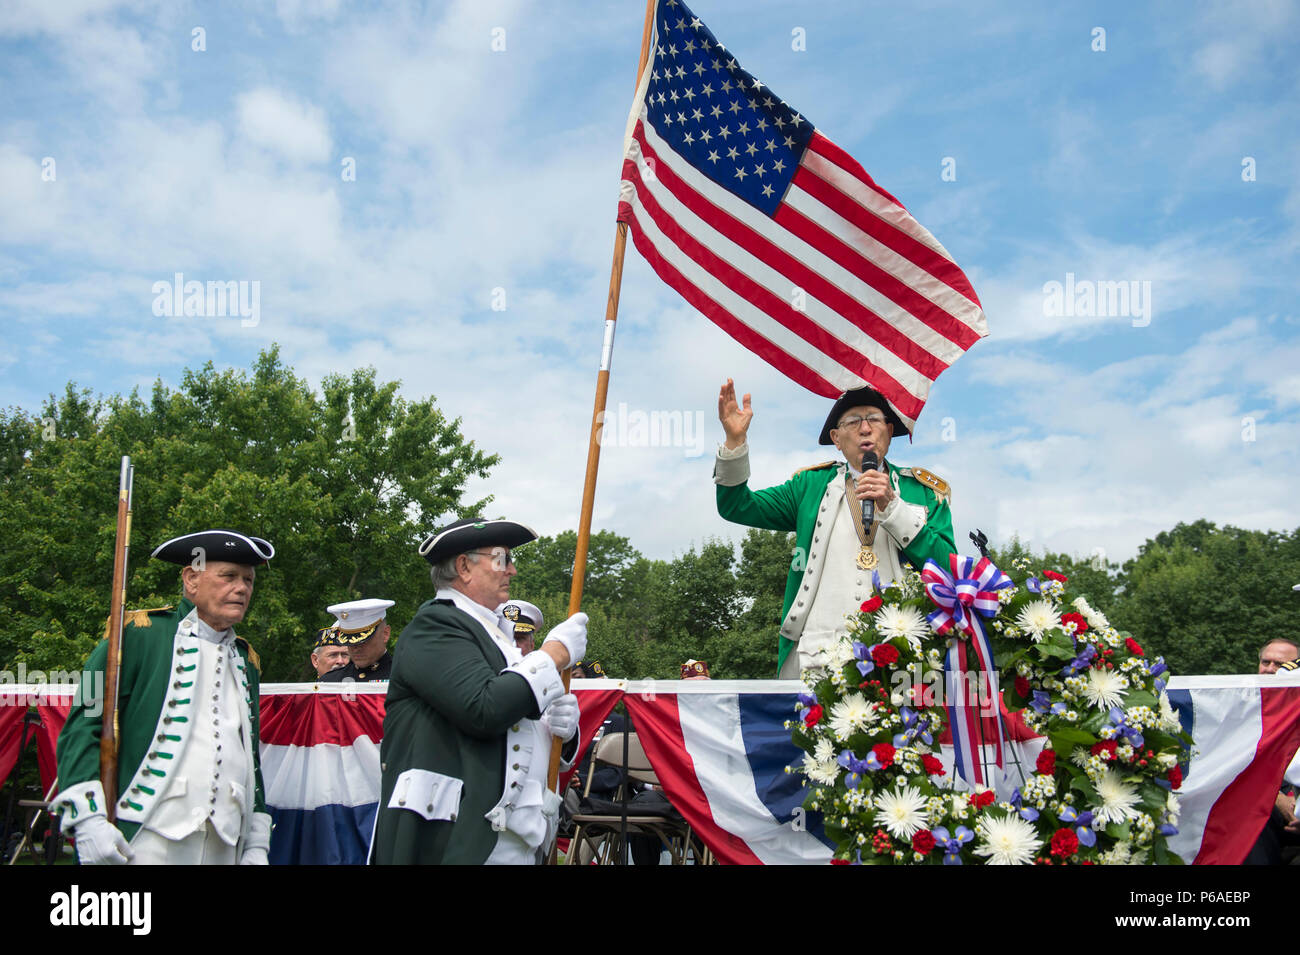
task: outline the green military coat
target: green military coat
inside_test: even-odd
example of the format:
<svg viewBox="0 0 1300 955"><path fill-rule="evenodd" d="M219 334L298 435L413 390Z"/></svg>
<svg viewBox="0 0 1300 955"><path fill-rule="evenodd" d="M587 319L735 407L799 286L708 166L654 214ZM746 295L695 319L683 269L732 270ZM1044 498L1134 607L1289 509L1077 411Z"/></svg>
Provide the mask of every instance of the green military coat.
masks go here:
<svg viewBox="0 0 1300 955"><path fill-rule="evenodd" d="M118 827L129 842L166 792L168 766L177 764L190 733L193 706L187 687L186 670L188 654L176 636L181 623L195 608L189 600L183 598L177 607L129 613L123 631L119 694ZM84 667L82 690L59 736L57 746L57 766L61 791L54 808L65 813L65 825L75 824L83 813L103 811L99 781L99 752L102 724L101 695L104 691L103 676L107 658L107 640L96 645ZM259 754L259 683L256 658L247 642L236 637L237 652L241 660L252 739L250 748L255 777L254 813L266 813Z"/></svg>
<svg viewBox="0 0 1300 955"><path fill-rule="evenodd" d="M506 657L479 623L448 601L432 600L425 602L398 638L387 696L381 752L381 792L371 859L376 864L483 864L492 852L499 836L484 816L500 801L506 785L507 734L520 720L541 718L538 701L528 681L506 669Z"/></svg>
<svg viewBox="0 0 1300 955"><path fill-rule="evenodd" d="M798 471L784 484L756 491L749 489L747 480L730 486L718 482L716 490L718 513L725 519L752 527L796 533L796 551L789 570L782 612L782 620L789 614L802 580L822 500L832 480L845 472L844 464L828 463ZM947 484L927 472L899 467L886 461L891 478L904 502L926 507L926 522L901 549L902 557L919 571L930 558L947 568L949 555L956 552ZM783 636L779 638L778 669L795 645L794 641ZM722 481L720 460L718 481Z"/></svg>

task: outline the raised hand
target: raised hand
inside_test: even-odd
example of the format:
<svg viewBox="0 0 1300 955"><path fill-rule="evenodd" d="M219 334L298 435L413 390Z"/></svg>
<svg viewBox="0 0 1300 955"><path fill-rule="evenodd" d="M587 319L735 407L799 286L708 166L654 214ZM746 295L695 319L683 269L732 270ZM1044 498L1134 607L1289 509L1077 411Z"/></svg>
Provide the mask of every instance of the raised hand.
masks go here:
<svg viewBox="0 0 1300 955"><path fill-rule="evenodd" d="M753 416L750 393L743 396L743 409L737 401L734 381L729 378L720 390L718 405L719 419L723 426L726 434L725 446L729 449L735 449L745 443L748 428Z"/></svg>

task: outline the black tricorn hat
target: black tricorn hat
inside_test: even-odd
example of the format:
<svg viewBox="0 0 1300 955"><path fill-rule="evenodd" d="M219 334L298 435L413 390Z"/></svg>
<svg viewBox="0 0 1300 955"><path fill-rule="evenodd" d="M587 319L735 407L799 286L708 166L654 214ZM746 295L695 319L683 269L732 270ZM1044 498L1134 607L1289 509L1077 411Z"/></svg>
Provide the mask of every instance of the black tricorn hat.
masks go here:
<svg viewBox="0 0 1300 955"><path fill-rule="evenodd" d="M231 530L215 529L176 537L160 545L152 552L151 556L180 565L191 565L201 570L200 562L205 563L212 561L228 562L249 566L257 566L268 563L275 553L272 545L264 539L248 536Z"/></svg>
<svg viewBox="0 0 1300 955"><path fill-rule="evenodd" d="M537 539L537 533L525 525L507 520L487 520L477 517L458 520L428 536L420 546L419 554L432 564L483 547L499 546L513 548Z"/></svg>
<svg viewBox="0 0 1300 955"><path fill-rule="evenodd" d="M879 392L867 386L843 393L836 401L828 415L819 436L819 445L833 445L829 432L836 427L839 420L846 410L859 406L873 406L879 408L894 427L894 436L905 435L910 436L910 432L893 408Z"/></svg>

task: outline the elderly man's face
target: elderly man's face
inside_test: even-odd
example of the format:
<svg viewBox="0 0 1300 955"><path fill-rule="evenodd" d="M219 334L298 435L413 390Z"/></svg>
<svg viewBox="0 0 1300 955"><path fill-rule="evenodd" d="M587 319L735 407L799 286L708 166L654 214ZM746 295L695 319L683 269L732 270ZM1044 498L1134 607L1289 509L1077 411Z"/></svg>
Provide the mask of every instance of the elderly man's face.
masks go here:
<svg viewBox="0 0 1300 955"><path fill-rule="evenodd" d="M840 426L831 430L830 435L835 445L854 468L859 468L865 451L874 451L880 460L884 460L894 431L894 425L886 420L883 410L874 406L857 406L845 411L839 418Z"/></svg>
<svg viewBox="0 0 1300 955"><path fill-rule="evenodd" d="M335 645L330 645L313 650L311 656L312 664L319 677L333 670L346 665L349 659L348 648Z"/></svg>
<svg viewBox="0 0 1300 955"><path fill-rule="evenodd" d="M348 648L351 661L360 669L368 667L379 661L387 650L387 644L391 632L391 628L386 620L380 622L371 637L363 643Z"/></svg>
<svg viewBox="0 0 1300 955"><path fill-rule="evenodd" d="M251 600L255 576L254 567L229 562L209 561L203 570L197 570L190 566L183 567L182 580L186 597L196 606L200 619L219 632L228 629L243 620Z"/></svg>
<svg viewBox="0 0 1300 955"><path fill-rule="evenodd" d="M1266 645L1260 653L1258 674L1272 674L1277 672L1283 663L1294 661L1298 658L1298 650L1292 645L1285 642L1277 642Z"/></svg>
<svg viewBox="0 0 1300 955"><path fill-rule="evenodd" d="M509 599L510 580L518 573L508 548L499 547L483 548L456 557L459 589L474 601L493 610Z"/></svg>

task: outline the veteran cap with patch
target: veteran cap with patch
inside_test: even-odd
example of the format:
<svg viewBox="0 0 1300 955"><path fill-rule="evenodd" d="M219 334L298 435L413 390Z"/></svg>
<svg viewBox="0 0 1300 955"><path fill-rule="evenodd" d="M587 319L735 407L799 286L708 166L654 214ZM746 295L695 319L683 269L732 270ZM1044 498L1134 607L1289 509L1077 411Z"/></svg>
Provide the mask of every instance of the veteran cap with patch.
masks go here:
<svg viewBox="0 0 1300 955"><path fill-rule="evenodd" d="M176 537L160 545L152 552L151 556L176 564L193 566L197 569L208 562L227 562L249 566L259 566L267 563L274 555L274 547L266 540L223 529L214 529Z"/></svg>
<svg viewBox="0 0 1300 955"><path fill-rule="evenodd" d="M709 670L707 662L691 659L681 665L680 671L682 680L695 679L709 679Z"/></svg>
<svg viewBox="0 0 1300 955"><path fill-rule="evenodd" d="M329 646L343 646L337 626L335 626L318 629L313 649L320 649Z"/></svg>
<svg viewBox="0 0 1300 955"><path fill-rule="evenodd" d="M394 606L395 602L391 600L369 598L336 604L328 607L327 611L336 617L335 627L338 633L339 644L345 646L354 646L365 642L374 634L378 626L384 619L387 609Z"/></svg>
<svg viewBox="0 0 1300 955"><path fill-rule="evenodd" d="M428 536L420 546L419 554L432 564L479 548L498 546L513 548L537 539L537 533L525 525L507 520L486 520L482 518L469 518L459 520Z"/></svg>

